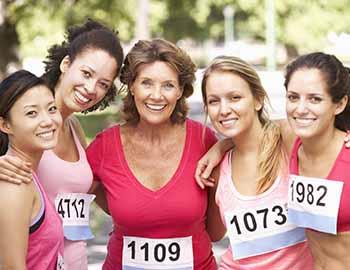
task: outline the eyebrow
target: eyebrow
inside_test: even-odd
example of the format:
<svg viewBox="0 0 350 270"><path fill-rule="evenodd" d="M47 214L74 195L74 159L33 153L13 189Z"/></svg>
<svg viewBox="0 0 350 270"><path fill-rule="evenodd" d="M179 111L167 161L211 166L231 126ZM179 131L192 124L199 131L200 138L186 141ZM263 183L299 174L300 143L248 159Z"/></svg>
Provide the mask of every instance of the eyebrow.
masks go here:
<svg viewBox="0 0 350 270"><path fill-rule="evenodd" d="M38 105L32 104L27 104L26 106L25 104L23 108L25 109L30 108L34 108L38 107ZM55 104L55 101L52 101L48 103L46 104L49 105Z"/></svg>

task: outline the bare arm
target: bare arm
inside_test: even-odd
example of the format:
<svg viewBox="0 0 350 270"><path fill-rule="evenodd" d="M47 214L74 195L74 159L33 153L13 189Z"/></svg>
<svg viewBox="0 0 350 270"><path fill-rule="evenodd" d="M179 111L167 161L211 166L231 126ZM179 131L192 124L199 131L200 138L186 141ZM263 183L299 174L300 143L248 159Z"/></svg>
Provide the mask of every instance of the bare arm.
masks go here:
<svg viewBox="0 0 350 270"><path fill-rule="evenodd" d="M34 194L33 183L26 185L16 185L6 182L0 182L0 260L0 269L12 269L21 270L27 269L26 264L26 258L28 245L29 229L34 199Z"/></svg>
<svg viewBox="0 0 350 270"><path fill-rule="evenodd" d="M213 172L212 176L215 180L215 186L211 188L208 188L208 204L206 224L207 231L212 241L216 242L217 241L221 240L224 236L226 232L226 228L222 222L219 209L215 201L215 195L218 181L219 177L219 169L220 168L216 167Z"/></svg>
<svg viewBox="0 0 350 270"><path fill-rule="evenodd" d="M196 180L198 185L203 189L207 186L214 187L213 179L209 178L214 168L219 164L226 152L234 146L232 139L225 139L220 141L219 141L209 149L209 151L198 161L196 170L195 175Z"/></svg>

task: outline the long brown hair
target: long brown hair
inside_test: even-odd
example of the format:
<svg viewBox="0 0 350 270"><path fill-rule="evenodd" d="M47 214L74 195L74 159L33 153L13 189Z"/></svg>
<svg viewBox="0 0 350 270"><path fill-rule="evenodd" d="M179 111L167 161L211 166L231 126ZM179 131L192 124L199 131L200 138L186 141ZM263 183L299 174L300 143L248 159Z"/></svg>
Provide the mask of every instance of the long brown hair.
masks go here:
<svg viewBox="0 0 350 270"><path fill-rule="evenodd" d="M206 86L209 76L214 72L229 72L237 75L245 81L246 81L254 98L262 104L261 109L257 111L258 118L263 127L263 136L259 146L258 169L259 176L257 182L257 192L261 193L265 191L270 187L281 172L281 170L286 168L287 156L283 145L280 127L268 119L268 115L265 108L264 103L268 102L268 97L266 92L262 85L259 77L257 73L248 63L237 57L231 56L219 56L214 59L205 70L202 81L201 87L204 104L207 112L207 105Z"/></svg>

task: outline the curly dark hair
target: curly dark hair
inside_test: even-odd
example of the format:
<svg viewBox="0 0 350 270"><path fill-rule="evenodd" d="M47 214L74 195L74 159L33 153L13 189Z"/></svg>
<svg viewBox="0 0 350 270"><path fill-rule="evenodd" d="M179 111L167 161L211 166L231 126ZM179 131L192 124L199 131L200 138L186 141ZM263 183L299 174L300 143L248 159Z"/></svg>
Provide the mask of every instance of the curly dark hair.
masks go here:
<svg viewBox="0 0 350 270"><path fill-rule="evenodd" d="M121 72L120 79L123 84L127 85L129 89L138 76L139 68L142 64L149 64L157 61L161 61L166 63L174 69L177 73L180 86L182 89L182 96L177 102L174 110L171 116L171 123L182 123L185 121L188 111L188 107L186 99L191 96L194 90L193 85L195 78L196 67L189 56L180 48L168 41L161 39L155 39L153 40L141 40L136 43L126 56ZM139 122L140 116L137 110L134 99L129 90L124 100L123 117L126 122L136 125Z"/></svg>
<svg viewBox="0 0 350 270"><path fill-rule="evenodd" d="M292 75L299 69L316 69L321 72L323 79L327 86L328 93L330 94L333 103L338 103L344 96L348 96L348 101L344 111L335 116L335 121L334 126L339 129L345 131L350 130L350 104L349 100L350 96L350 69L344 66L338 58L333 55L320 52L314 52L299 57L287 65L284 85L287 90Z"/></svg>
<svg viewBox="0 0 350 270"><path fill-rule="evenodd" d="M56 44L49 48L47 57L44 62L45 66L45 71L43 78L47 80L51 88L55 89L56 86L61 74L60 66L61 62L65 56L69 56L71 62L73 62L76 57L87 49L100 49L106 52L116 60L117 66L117 75L119 74L124 55L118 36L118 32L111 30L102 24L91 19L89 19L82 25L69 27L66 33L64 41L60 44ZM117 91L116 86L113 84L103 99L99 102L84 112L88 112L93 111L99 108L101 110L108 106L111 101L115 98Z"/></svg>

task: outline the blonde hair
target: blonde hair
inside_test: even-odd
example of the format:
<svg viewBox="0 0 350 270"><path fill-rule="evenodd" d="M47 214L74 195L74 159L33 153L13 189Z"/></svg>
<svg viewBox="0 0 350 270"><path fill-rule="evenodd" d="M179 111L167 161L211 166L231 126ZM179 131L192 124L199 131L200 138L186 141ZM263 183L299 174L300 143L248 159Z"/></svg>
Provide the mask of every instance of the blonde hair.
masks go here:
<svg viewBox="0 0 350 270"><path fill-rule="evenodd" d="M263 127L263 135L262 140L259 145L258 170L259 176L257 180L257 192L261 193L265 191L273 184L275 180L287 167L287 155L283 145L280 127L268 119L268 115L265 108L264 103L269 102L267 94L261 83L260 79L257 73L248 63L237 57L231 56L218 56L209 65L204 72L201 87L204 105L207 112L206 84L210 75L214 72L227 72L237 75L247 82L254 98L262 104L261 110L257 110L258 118Z"/></svg>

